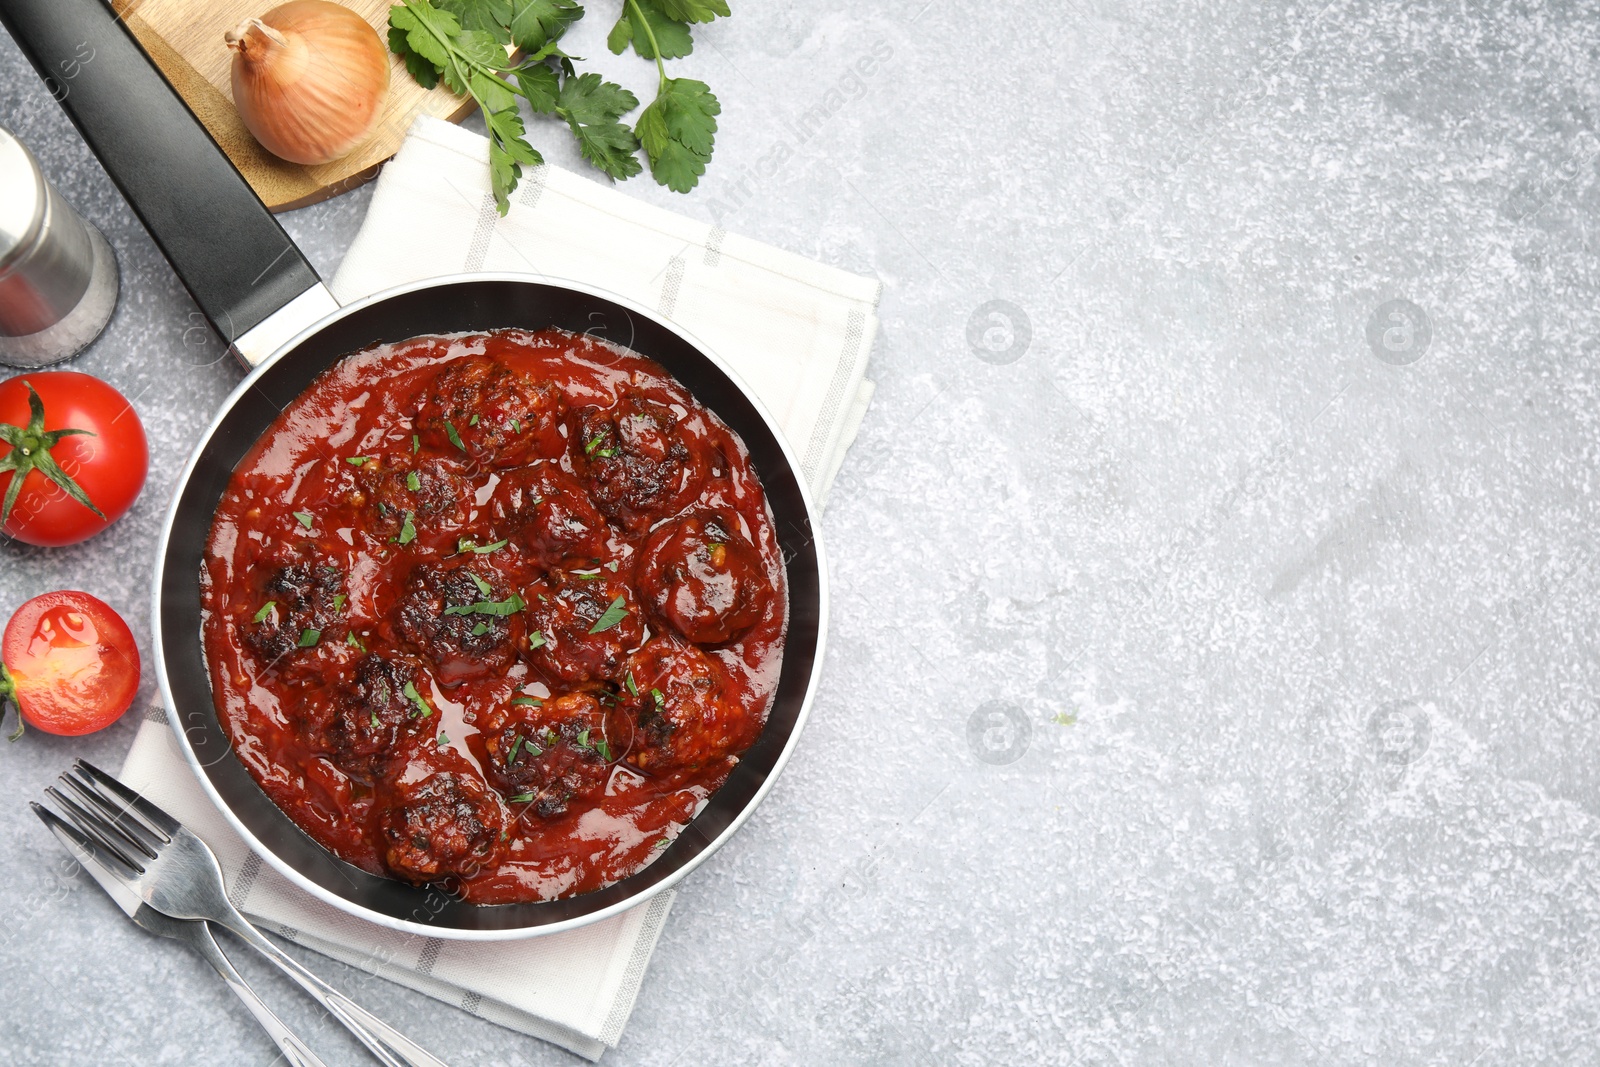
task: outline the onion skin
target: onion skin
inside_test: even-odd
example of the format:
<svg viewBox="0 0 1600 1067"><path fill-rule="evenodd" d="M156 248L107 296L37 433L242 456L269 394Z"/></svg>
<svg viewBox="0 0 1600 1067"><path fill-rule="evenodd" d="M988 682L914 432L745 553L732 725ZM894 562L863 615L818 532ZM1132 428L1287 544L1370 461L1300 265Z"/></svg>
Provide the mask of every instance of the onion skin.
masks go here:
<svg viewBox="0 0 1600 1067"><path fill-rule="evenodd" d="M234 53L231 76L234 103L247 128L269 152L291 162L308 165L324 164L345 155L367 138L377 121L389 86L390 65L387 48L369 23L353 11L329 0L292 0L257 18L250 19L224 37Z"/></svg>

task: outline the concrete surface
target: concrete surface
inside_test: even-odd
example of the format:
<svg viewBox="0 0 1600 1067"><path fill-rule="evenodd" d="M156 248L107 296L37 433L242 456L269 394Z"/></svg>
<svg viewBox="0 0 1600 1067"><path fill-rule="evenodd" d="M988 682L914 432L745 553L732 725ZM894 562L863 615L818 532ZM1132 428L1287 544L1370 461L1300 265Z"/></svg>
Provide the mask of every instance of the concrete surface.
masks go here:
<svg viewBox="0 0 1600 1067"><path fill-rule="evenodd" d="M628 192L885 281L875 406L833 492L825 525L837 588L827 677L808 733L774 794L733 843L685 884L614 1064L1575 1064L1599 1062L1600 676L1595 476L1600 415L1600 268L1591 213L1600 209L1600 10L1589 4L1321 1L1257 7L1192 0L966 7L947 1L824 3L739 6L676 70L708 80L725 103L714 162L701 190L683 198L636 179ZM17 1063L267 1063L273 1050L198 960L135 931L61 855L23 806L76 754L115 766L135 730L133 720L75 742L34 735L5 751L0 828L0 1058ZM59 552L0 545L0 611L49 588L80 585L117 604L145 640L148 563L171 482L202 425L237 379L158 253L10 42L0 39L0 114L120 255L125 289L110 330L74 367L107 377L133 399L153 438L151 482L132 515L97 541ZM317 959L312 964L398 1016L457 1064L563 1064L573 1057ZM363 216L364 192L283 219L322 271L331 273ZM571 48L644 88L650 68L603 51L611 7L598 3ZM552 160L577 166L562 131L541 121L535 135ZM291 1020L311 1029L309 1008L262 977ZM867 78L852 69L879 41L891 55ZM364 1062L332 1034L329 1062Z"/></svg>

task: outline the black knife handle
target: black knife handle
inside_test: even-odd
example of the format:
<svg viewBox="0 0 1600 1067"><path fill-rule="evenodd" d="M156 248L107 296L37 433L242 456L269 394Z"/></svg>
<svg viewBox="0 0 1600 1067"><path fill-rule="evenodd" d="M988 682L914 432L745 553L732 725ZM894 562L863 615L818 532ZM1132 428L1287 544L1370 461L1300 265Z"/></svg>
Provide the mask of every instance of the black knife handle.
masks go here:
<svg viewBox="0 0 1600 1067"><path fill-rule="evenodd" d="M0 0L0 19L34 65L219 334L228 344L321 280L257 196L103 0Z"/></svg>

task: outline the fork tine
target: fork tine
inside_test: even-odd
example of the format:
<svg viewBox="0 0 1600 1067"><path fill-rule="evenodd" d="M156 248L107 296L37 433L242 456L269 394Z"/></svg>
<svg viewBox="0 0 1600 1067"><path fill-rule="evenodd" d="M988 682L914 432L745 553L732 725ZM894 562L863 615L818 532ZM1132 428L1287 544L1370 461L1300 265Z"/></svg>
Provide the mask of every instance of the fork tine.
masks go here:
<svg viewBox="0 0 1600 1067"><path fill-rule="evenodd" d="M97 812L104 820L108 820L125 836L132 840L152 858L156 857L159 847L168 842L169 838L151 829L119 803L102 795L84 782L68 773L63 773L59 778L60 783L70 788L73 794L82 799L91 812Z"/></svg>
<svg viewBox="0 0 1600 1067"><path fill-rule="evenodd" d="M36 815L55 833L59 836L64 834L86 852L96 853L94 845L85 834L74 825L61 817L54 811L34 801L29 801L29 805Z"/></svg>
<svg viewBox="0 0 1600 1067"><path fill-rule="evenodd" d="M92 788L98 786L110 791L135 811L164 836L169 839L181 828L181 824L161 808L113 776L85 760L80 758L74 761L74 768Z"/></svg>
<svg viewBox="0 0 1600 1067"><path fill-rule="evenodd" d="M88 838L97 845L96 851L101 854L108 854L135 873L143 873L145 867L132 856L136 848L153 859L156 854L135 842L130 842L123 833L105 822L103 818L86 810L53 787L47 787L45 793L66 811L67 818Z"/></svg>

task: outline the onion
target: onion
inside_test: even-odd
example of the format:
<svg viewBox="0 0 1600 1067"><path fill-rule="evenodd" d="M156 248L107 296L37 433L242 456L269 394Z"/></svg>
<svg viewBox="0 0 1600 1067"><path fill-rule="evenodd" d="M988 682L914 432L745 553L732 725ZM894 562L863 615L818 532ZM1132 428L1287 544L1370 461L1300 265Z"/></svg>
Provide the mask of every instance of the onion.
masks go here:
<svg viewBox="0 0 1600 1067"><path fill-rule="evenodd" d="M291 0L225 34L225 41L234 54L231 76L234 102L246 127L268 151L288 161L310 165L325 163L347 154L367 137L376 123L390 82L387 50L373 27L360 15L330 0Z"/></svg>

